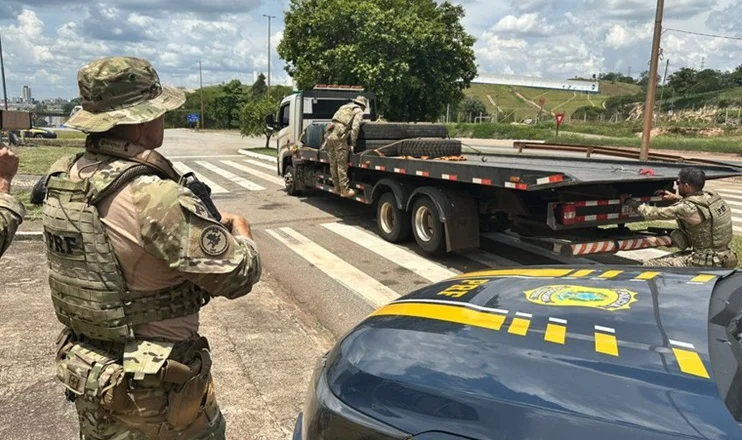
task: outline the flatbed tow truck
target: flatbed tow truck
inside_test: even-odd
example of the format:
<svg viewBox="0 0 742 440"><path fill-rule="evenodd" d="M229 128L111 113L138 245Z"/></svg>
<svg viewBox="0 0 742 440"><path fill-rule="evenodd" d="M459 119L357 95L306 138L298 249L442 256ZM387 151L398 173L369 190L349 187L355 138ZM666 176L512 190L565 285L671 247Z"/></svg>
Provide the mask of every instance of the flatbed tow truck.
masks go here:
<svg viewBox="0 0 742 440"><path fill-rule="evenodd" d="M550 151L542 155L510 154L461 153L460 141L448 139L432 124L389 124L376 122L375 94L352 89L322 87L288 96L281 102L278 125L270 115L266 120L270 128L279 130L277 140L278 155L277 174L284 177L287 193L294 195L316 189L336 194L329 173L329 156L318 141L335 110L359 94L366 96L372 103L365 116L364 128L374 139L374 133L397 133L397 138L383 140L361 139L356 152L350 155L348 172L352 187L357 190L354 201L376 206L378 234L387 241L397 243L413 237L422 251L433 254L479 248L481 232L505 232L525 243L542 247L561 257L576 257L671 246L670 230L654 228L631 230L626 225L643 219L620 201L624 194L647 203L662 206L669 204L654 194L660 190L672 190L679 170L686 166L701 167L708 181L742 175L742 169L729 164L709 161L655 156L646 162L632 159L632 151L602 147L550 146L515 144L517 149L535 148ZM558 157L557 151L585 151L587 158ZM454 151L458 141L458 154L425 157L425 151ZM405 137L405 133L438 133L436 137ZM324 109L322 116L307 110L307 106ZM619 158L592 158L591 154L623 156Z"/></svg>

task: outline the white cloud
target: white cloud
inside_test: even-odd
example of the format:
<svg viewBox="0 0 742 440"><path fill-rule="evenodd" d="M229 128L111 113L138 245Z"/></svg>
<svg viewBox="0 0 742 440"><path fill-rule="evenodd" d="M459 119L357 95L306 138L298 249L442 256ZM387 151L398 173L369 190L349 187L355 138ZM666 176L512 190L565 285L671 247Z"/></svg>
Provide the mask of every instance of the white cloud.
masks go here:
<svg viewBox="0 0 742 440"><path fill-rule="evenodd" d="M523 34L546 35L554 31L554 26L548 24L544 18L537 13L529 13L518 17L511 15L506 16L493 26L492 31L499 32L507 32L517 34Z"/></svg>

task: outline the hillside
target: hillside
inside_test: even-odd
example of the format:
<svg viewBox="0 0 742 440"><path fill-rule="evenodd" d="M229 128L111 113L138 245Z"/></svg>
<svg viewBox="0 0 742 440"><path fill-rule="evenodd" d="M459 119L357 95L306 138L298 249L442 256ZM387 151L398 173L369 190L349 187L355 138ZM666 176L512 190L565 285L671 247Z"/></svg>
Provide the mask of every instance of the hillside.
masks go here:
<svg viewBox="0 0 742 440"><path fill-rule="evenodd" d="M494 114L495 108L493 102L497 102L502 114L514 116L519 120L536 117L539 111L540 100L543 99L544 112L565 113L570 116L576 109L586 106L602 107L604 101L613 96L630 95L640 91L639 86L621 83L614 84L601 82L601 94L589 94L566 91L503 85L475 84L465 91L465 95L479 98L487 107L489 113ZM548 113L542 116L548 117Z"/></svg>

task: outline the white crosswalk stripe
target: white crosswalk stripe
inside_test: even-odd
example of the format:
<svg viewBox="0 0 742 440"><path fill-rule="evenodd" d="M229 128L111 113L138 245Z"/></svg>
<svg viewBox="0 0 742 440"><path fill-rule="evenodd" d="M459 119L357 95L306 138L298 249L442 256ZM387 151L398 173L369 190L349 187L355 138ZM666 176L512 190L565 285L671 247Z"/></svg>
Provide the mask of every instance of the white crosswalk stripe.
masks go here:
<svg viewBox="0 0 742 440"><path fill-rule="evenodd" d="M275 165L271 165L263 161L258 160L244 159L243 161L250 164L266 169L273 171L274 173L277 171L277 167Z"/></svg>
<svg viewBox="0 0 742 440"><path fill-rule="evenodd" d="M228 190L209 179L205 177L199 173L195 173L197 178L211 188L212 194L226 193L230 192ZM181 174L185 174L189 172L195 172L193 170L182 162L173 162L173 167Z"/></svg>
<svg viewBox="0 0 742 440"><path fill-rule="evenodd" d="M291 228L286 227L275 229L270 229L266 232L330 277L361 297L375 307L379 307L401 296L370 276L351 265L332 253Z"/></svg>
<svg viewBox="0 0 742 440"><path fill-rule="evenodd" d="M284 180L276 176L274 176L255 170L233 161L227 160L223 160L222 163L229 166L259 178L270 182L283 187L284 185Z"/></svg>
<svg viewBox="0 0 742 440"><path fill-rule="evenodd" d="M228 171L218 167L209 162L203 161L196 161L195 163L237 184L238 185L251 191L256 191L265 190L265 188L255 183L242 178Z"/></svg>
<svg viewBox="0 0 742 440"><path fill-rule="evenodd" d="M416 274L432 282L438 282L459 275L461 272L450 270L399 246L390 243L379 237L352 226L339 223L326 223L321 226L339 235Z"/></svg>

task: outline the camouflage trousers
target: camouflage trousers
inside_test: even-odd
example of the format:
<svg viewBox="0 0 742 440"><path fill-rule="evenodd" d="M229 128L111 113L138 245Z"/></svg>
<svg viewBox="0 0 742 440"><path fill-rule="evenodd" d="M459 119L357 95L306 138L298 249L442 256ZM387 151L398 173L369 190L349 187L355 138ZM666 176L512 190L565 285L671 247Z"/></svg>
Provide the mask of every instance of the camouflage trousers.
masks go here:
<svg viewBox="0 0 742 440"><path fill-rule="evenodd" d="M176 378L171 374L166 374L164 365L157 374L149 374L136 381L129 372L121 376L122 380L108 381L100 392L87 392L101 382L103 377L107 377L106 368L100 366L107 363L106 359L121 359L122 351L115 344L103 343L89 340L75 341L75 345L86 347L78 351L80 359L96 359L83 387L85 391L80 395L67 390L67 398L74 401L78 415L81 440L145 440L206 439L225 440L226 422L217 404L210 370L211 364L205 337L176 344L168 359L178 362L196 371L196 375L189 378L190 373ZM58 369L61 368L58 356Z"/></svg>
<svg viewBox="0 0 742 440"><path fill-rule="evenodd" d="M346 191L349 189L348 168L348 159L350 148L348 144L343 139L339 139L336 133L330 133L326 139L326 147L330 160L330 170L335 190L339 191Z"/></svg>
<svg viewBox="0 0 742 440"><path fill-rule="evenodd" d="M663 267L696 267L719 268L732 269L736 267L738 261L735 253L731 250L701 250L699 251L684 251L672 254L664 257L648 260L643 263L644 266Z"/></svg>

